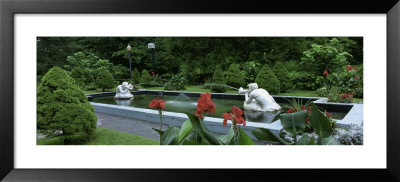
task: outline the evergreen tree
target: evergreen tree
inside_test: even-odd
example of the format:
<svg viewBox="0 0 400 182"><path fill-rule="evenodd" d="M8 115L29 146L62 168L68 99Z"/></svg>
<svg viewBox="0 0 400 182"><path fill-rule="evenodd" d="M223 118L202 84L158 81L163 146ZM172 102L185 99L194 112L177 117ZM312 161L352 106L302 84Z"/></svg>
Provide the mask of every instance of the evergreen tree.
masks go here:
<svg viewBox="0 0 400 182"><path fill-rule="evenodd" d="M212 82L213 86L212 84L211 89L213 92L222 93L226 91L225 82L225 80L224 75L220 66L218 65L217 64L215 71L213 75Z"/></svg>
<svg viewBox="0 0 400 182"><path fill-rule="evenodd" d="M94 113L94 108L88 101L85 95L78 86L74 83L74 79L69 76L64 70L59 67L52 67L43 77L41 82L38 87L37 96L37 128L38 132L44 134L48 137L62 136L64 140L64 144L70 144L72 135L79 133L83 133L88 135L92 133L96 128L97 117Z"/></svg>
<svg viewBox="0 0 400 182"><path fill-rule="evenodd" d="M257 83L259 88L263 88L269 92L269 94L279 94L280 92L280 85L279 81L271 70L269 66L266 63L262 68L257 75L255 82Z"/></svg>
<svg viewBox="0 0 400 182"><path fill-rule="evenodd" d="M239 65L237 64L231 64L227 72L226 77L226 84L230 86L237 87L237 88L242 87L246 85L245 82L244 78L239 68Z"/></svg>
<svg viewBox="0 0 400 182"><path fill-rule="evenodd" d="M139 71L135 68L132 73L132 76L133 84L139 84L140 83L140 79L141 79Z"/></svg>
<svg viewBox="0 0 400 182"><path fill-rule="evenodd" d="M111 73L106 69L100 69L98 72L96 80L96 84L100 89L101 87L103 92L106 90L104 89L109 89L115 87L114 80L114 79Z"/></svg>
<svg viewBox="0 0 400 182"><path fill-rule="evenodd" d="M288 71L287 70L283 64L283 63L279 61L277 62L276 62L273 68L273 72L278 79L280 83L280 90L281 92L285 92L290 89L292 88L292 82L288 75Z"/></svg>
<svg viewBox="0 0 400 182"><path fill-rule="evenodd" d="M151 83L153 79L152 77L146 69L143 69L142 71L142 75L140 80L141 86L146 87L150 86L153 84Z"/></svg>

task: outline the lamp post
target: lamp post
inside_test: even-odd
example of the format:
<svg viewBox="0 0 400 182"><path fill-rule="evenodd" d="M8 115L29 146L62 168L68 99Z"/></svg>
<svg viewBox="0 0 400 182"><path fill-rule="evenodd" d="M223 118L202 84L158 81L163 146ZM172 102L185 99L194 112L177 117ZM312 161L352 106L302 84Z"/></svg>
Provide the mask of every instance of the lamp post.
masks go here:
<svg viewBox="0 0 400 182"><path fill-rule="evenodd" d="M152 49L152 71L154 74L155 70L155 65L154 54L155 44L153 43L148 43L148 48L151 49Z"/></svg>
<svg viewBox="0 0 400 182"><path fill-rule="evenodd" d="M132 74L131 59L131 47L128 43L127 49L129 57L129 61L130 71L130 79L132 85L133 83L132 78Z"/></svg>

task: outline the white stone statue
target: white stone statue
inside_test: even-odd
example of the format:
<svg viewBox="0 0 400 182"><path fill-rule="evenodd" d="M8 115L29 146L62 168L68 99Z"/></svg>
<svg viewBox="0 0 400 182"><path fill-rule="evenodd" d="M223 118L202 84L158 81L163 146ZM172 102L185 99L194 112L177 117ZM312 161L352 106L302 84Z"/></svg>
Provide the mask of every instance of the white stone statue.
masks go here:
<svg viewBox="0 0 400 182"><path fill-rule="evenodd" d="M116 99L126 99L133 98L133 96L130 92L129 90L133 89L133 86L127 82L124 82L116 88L116 95L113 97Z"/></svg>
<svg viewBox="0 0 400 182"><path fill-rule="evenodd" d="M259 111L263 112L280 110L281 109L280 105L276 103L274 99L265 89L259 88L257 83L252 83L248 85L249 89L250 90L244 90L241 86L239 89L239 93L242 94L244 93L245 95L244 109L246 110L253 111Z"/></svg>

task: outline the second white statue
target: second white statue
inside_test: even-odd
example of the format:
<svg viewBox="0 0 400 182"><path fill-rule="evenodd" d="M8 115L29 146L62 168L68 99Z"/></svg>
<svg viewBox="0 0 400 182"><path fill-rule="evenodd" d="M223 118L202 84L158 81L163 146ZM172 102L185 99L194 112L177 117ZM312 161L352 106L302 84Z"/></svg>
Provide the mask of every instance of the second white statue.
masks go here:
<svg viewBox="0 0 400 182"><path fill-rule="evenodd" d="M280 105L276 103L274 99L266 90L262 88L258 88L258 84L256 83L252 83L248 85L249 89L250 90L245 90L241 87L240 86L239 93L241 94L245 94L244 110L255 111L259 111L263 112L272 111L276 111L281 109Z"/></svg>

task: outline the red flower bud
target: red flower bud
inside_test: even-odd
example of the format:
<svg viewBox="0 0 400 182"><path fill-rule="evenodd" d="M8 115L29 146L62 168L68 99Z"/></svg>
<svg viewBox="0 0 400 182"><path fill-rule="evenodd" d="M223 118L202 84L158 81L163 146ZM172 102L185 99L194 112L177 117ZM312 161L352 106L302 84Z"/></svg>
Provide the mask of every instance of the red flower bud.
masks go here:
<svg viewBox="0 0 400 182"><path fill-rule="evenodd" d="M352 70L352 66L350 65L348 65L346 69L346 71L348 71Z"/></svg>

